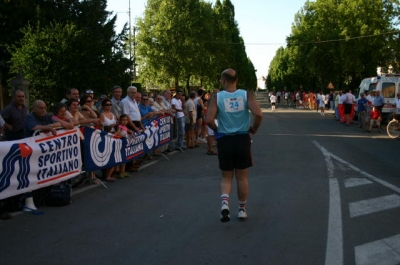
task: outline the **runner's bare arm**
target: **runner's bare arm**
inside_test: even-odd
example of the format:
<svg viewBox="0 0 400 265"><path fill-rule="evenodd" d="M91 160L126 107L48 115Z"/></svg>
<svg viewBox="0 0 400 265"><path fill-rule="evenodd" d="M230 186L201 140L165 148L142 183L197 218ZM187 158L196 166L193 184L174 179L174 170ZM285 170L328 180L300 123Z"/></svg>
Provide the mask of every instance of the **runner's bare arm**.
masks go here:
<svg viewBox="0 0 400 265"><path fill-rule="evenodd" d="M215 131L217 130L217 126L215 123L215 119L217 115L217 103L216 98L217 100L217 96L215 93L210 99L208 103L208 107L207 111L206 120L207 125L213 130Z"/></svg>
<svg viewBox="0 0 400 265"><path fill-rule="evenodd" d="M257 131L261 123L262 119L262 112L260 107L259 106L258 102L257 102L253 93L249 91L247 91L248 106L253 116L253 120L249 131L251 134L255 134Z"/></svg>

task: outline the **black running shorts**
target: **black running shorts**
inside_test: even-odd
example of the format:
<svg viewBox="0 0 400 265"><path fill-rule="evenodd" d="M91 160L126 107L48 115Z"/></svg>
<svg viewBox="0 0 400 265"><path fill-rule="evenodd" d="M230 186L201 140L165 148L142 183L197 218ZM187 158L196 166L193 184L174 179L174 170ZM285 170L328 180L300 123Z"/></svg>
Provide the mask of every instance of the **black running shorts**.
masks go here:
<svg viewBox="0 0 400 265"><path fill-rule="evenodd" d="M217 139L217 144L219 164L219 168L223 171L231 171L235 169L245 169L252 166L253 164L251 152L251 141L250 134L237 134L235 135L227 135Z"/></svg>
<svg viewBox="0 0 400 265"><path fill-rule="evenodd" d="M345 104L347 103L343 104L344 106L344 114L351 114L351 109L353 106L353 104Z"/></svg>

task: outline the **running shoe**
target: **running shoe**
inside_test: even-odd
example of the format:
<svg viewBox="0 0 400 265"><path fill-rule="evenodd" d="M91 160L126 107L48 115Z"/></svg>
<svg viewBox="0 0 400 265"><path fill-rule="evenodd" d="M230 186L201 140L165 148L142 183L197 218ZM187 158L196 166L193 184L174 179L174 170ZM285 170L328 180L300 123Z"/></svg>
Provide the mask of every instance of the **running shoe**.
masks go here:
<svg viewBox="0 0 400 265"><path fill-rule="evenodd" d="M197 141L199 143L207 143L207 140L203 138L201 138L199 137Z"/></svg>
<svg viewBox="0 0 400 265"><path fill-rule="evenodd" d="M229 222L230 220L229 210L229 206L225 203L223 203L221 209L221 222Z"/></svg>
<svg viewBox="0 0 400 265"><path fill-rule="evenodd" d="M247 212L245 208L239 208L238 214L238 218L241 219L245 219L249 216L247 216Z"/></svg>

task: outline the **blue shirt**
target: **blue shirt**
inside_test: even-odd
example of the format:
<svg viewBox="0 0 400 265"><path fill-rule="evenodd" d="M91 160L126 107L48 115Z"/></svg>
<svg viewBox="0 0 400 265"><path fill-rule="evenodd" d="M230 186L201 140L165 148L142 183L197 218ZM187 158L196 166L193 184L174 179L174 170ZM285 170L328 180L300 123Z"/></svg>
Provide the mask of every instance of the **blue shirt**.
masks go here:
<svg viewBox="0 0 400 265"><path fill-rule="evenodd" d="M367 104L368 100L366 98L362 98L357 101L358 105L358 112L366 111L365 110L365 104Z"/></svg>
<svg viewBox="0 0 400 265"><path fill-rule="evenodd" d="M142 104L138 104L139 110L142 117L144 116L150 112L154 112L154 111L149 105L143 106ZM146 118L142 120L142 122L143 124L148 122L149 121L151 120L148 118Z"/></svg>
<svg viewBox="0 0 400 265"><path fill-rule="evenodd" d="M384 104L384 97L381 95L377 96L376 96L374 101L374 105L376 106L380 106Z"/></svg>
<svg viewBox="0 0 400 265"><path fill-rule="evenodd" d="M24 137L29 137L33 136L34 131L33 128L38 125L48 125L53 123L52 117L50 115L46 115L42 117L37 116L34 112L33 112L29 114L26 119L24 131Z"/></svg>

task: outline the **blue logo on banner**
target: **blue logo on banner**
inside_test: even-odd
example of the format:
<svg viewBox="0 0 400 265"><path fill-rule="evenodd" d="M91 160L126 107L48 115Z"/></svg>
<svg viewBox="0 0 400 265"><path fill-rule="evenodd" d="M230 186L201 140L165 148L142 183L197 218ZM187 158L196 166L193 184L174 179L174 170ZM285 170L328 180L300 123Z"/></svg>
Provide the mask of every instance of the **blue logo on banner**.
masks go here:
<svg viewBox="0 0 400 265"><path fill-rule="evenodd" d="M17 143L12 145L9 151L3 159L2 164L2 171L0 174L0 193L6 189L10 186L12 176L16 170L15 164L18 162L18 168L19 166L17 178L19 184L17 189L19 190L25 188L29 186L29 182L28 175L30 171L30 166L29 161L33 151L31 147L26 144L22 143Z"/></svg>

